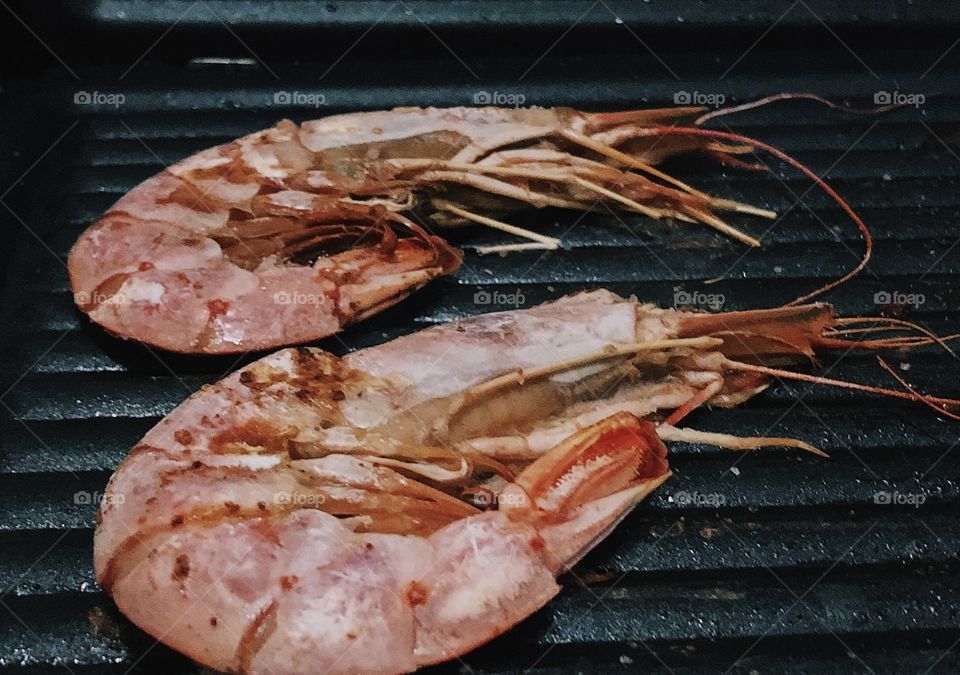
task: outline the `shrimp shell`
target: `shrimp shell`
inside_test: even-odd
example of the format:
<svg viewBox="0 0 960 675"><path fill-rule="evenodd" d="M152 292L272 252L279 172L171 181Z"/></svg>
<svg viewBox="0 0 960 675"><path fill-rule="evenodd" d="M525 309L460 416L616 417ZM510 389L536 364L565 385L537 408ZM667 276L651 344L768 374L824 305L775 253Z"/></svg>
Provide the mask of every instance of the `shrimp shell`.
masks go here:
<svg viewBox="0 0 960 675"><path fill-rule="evenodd" d="M313 348L291 348L266 356L191 396L145 435L112 477L103 499L94 543L97 579L127 616L152 635L208 667L242 672L401 672L455 657L498 635L538 609L559 591L555 576L574 563L669 475L664 447L653 424L641 419L700 403L733 406L766 387L765 377L733 368L737 358L803 358L832 342L833 311L825 304L713 315L661 308L593 290L533 308L485 315L435 327L339 358ZM496 507L483 511L459 497L486 493ZM664 426L670 438L683 438L685 430Z"/></svg>
<svg viewBox="0 0 960 675"><path fill-rule="evenodd" d="M69 253L68 267L76 305L94 321L116 335L180 353L232 353L302 343L321 338L396 303L439 276L453 273L460 264L460 253L424 227L422 217L437 225L492 221L484 214L547 206L587 210L601 204L654 217L698 221L731 232L716 216L718 210L744 210L745 206L707 196L653 168L667 157L690 151L721 153L710 139L653 134L654 126L691 119L699 107L587 114L570 109L408 108L337 116L296 124L285 119L274 127L192 155L133 188L82 234Z"/></svg>

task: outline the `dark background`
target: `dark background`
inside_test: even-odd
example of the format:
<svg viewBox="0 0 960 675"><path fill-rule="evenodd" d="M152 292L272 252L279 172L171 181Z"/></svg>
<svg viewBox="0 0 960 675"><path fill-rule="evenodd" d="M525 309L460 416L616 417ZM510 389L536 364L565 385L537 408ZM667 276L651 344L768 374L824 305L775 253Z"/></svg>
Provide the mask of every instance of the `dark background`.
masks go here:
<svg viewBox="0 0 960 675"><path fill-rule="evenodd" d="M523 98L527 105L567 105L593 110L670 105L681 92L723 97L728 105L783 91L811 91L849 105L870 106L880 91L924 100L883 116L850 116L806 102L783 103L715 122L792 152L827 178L864 218L878 240L870 269L828 297L844 314L903 315L943 334L959 327L960 222L960 12L953 3L915 2L441 2L4 2L0 10L0 253L0 665L11 672L173 672L198 669L130 626L94 584L90 557L96 494L139 436L192 391L250 359L177 357L116 340L74 310L63 261L72 243L114 200L168 163L287 117L300 121L328 114L406 105L471 105L481 91ZM472 672L650 671L957 672L960 631L958 426L921 406L789 383L778 383L739 410L696 412L690 426L733 433L798 436L827 450L830 461L778 450L746 455L681 444L671 447L674 477L564 580L565 590L554 602L506 636L441 670ZM538 211L512 220L563 239L564 250L481 257L475 246L509 241L500 234L470 228L450 234L467 252L464 267L399 306L319 345L340 353L454 317L508 307L477 304L478 290L522 293L524 306L597 285L671 307L681 292L722 294L724 310L778 305L839 275L855 263L863 247L855 228L832 202L795 172L761 156L773 171L761 174L725 169L703 159L676 160L668 169L701 189L780 211L776 224L733 214L728 219L766 243L753 253L698 226L654 224L638 216ZM957 397L960 363L941 350L925 349L887 359L919 388ZM827 354L810 372L896 387L869 354ZM321 107L277 104L277 92L322 95ZM75 103L80 92L123 98L118 106ZM923 298L909 306L883 301L898 294Z"/></svg>

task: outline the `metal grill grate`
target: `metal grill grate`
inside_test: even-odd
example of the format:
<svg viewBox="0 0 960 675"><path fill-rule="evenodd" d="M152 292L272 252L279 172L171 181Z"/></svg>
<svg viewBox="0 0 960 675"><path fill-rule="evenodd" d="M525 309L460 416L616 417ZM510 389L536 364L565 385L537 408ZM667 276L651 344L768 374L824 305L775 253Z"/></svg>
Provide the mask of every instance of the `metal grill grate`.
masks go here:
<svg viewBox="0 0 960 675"><path fill-rule="evenodd" d="M160 672L196 669L125 622L92 580L91 539L95 506L76 496L101 492L112 470L145 431L189 393L235 365L231 359L160 356L106 335L74 311L63 262L73 240L113 200L161 167L198 150L289 117L299 120L341 112L406 105L465 105L480 91L522 94L528 104L610 109L670 104L678 91L721 93L732 103L779 91L806 90L863 103L880 91L925 92L927 103L878 117L850 117L805 103L783 104L725 119L735 130L775 144L824 173L872 227L878 243L871 269L829 298L846 314L876 313L875 293L916 293L925 300L908 315L941 333L960 325L960 246L955 247L960 206L960 162L956 152L959 61L952 52L930 69L954 38L939 40L959 24L944 9L870 5L863 15L800 3L723 78L718 79L784 10L753 2L728 16L712 6L665 3L655 11L631 6L621 17L682 79L679 83L609 15L590 14L582 21L586 44L575 30L518 82L518 78L588 6L465 2L461 16L442 3L414 3L410 8L460 51L462 34L464 67L408 14L385 18L383 29L400 51L362 45L321 80L333 59L304 46L309 58L295 63L290 45L268 45L273 30L309 33L310 22L323 22L335 44L363 31L389 3L269 3L277 12L257 17L251 3L210 2L270 65L188 65L166 42L124 76L131 63L188 3L80 2L69 14L96 42L128 35L113 64L105 44L64 43L70 27L26 6L21 16L77 71L77 81L25 35L24 52L41 63L30 80L10 80L1 96L0 191L27 173L3 198L0 220L8 238L2 309L0 401L0 589L0 664L10 669ZM509 634L464 659L475 672L631 670L830 671L960 669L960 590L956 553L960 544L960 467L952 450L960 428L919 407L786 382L736 410L697 413L691 424L708 430L797 436L830 452L830 461L775 450L740 457L711 448L678 444L671 448L674 477L580 565L559 598ZM522 224L564 239L564 251L480 258L474 247L507 241L496 233L471 230L450 233L469 252L462 271L321 346L337 352L370 345L438 321L500 308L476 303L477 291L522 292L526 306L596 285L671 306L678 291L721 294L725 310L769 306L794 298L853 265L862 245L837 207L793 172L776 166L773 175L719 169L705 160L683 160L673 170L702 189L787 213L753 253L697 227L550 211L520 215ZM891 359L909 364L909 378L923 388L956 396L956 363L933 349ZM250 57L216 20L197 15L168 41L202 57L203 35ZM834 376L878 383L884 378L870 356L850 354L820 364ZM327 104L317 109L275 105L278 90L322 93ZM124 94L121 107L74 105L79 90ZM870 44L869 25L881 35L896 32L899 19L920 32L893 45ZM924 504L877 504L876 493L923 495ZM487 20L506 15L511 26L502 42ZM850 39L851 54L812 12ZM759 235L768 225L738 217L744 229Z"/></svg>

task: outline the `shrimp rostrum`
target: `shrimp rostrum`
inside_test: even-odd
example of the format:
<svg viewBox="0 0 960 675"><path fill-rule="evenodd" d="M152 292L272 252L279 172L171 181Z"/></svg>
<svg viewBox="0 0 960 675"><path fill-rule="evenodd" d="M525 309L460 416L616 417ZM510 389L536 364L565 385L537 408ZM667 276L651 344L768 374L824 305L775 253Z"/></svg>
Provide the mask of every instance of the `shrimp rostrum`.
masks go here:
<svg viewBox="0 0 960 675"><path fill-rule="evenodd" d="M740 449L768 445L809 445L789 439L744 439L675 427L678 419L698 404L733 406L763 389L774 367L761 366L847 343L828 304L712 315L661 309L596 290L530 309L484 315L432 328L339 358L314 348L290 348L260 359L190 397L147 433L112 477L103 501L95 541L96 577L128 617L155 637L210 668L247 672L403 672L456 657L503 632L542 606L560 590L555 578L597 544L636 504L669 477L663 440L689 440ZM923 338L876 340L867 346L910 346Z"/></svg>
<svg viewBox="0 0 960 675"><path fill-rule="evenodd" d="M556 248L558 241L488 217L522 207L555 207L582 210L606 207L662 218L701 222L755 246L758 242L721 221L718 211L737 210L771 217L770 212L707 195L654 168L668 156L697 151L722 159L750 149L707 137L660 134L658 128L694 119L698 107L587 114L571 109L409 109L341 115L298 124L289 122L198 153L162 171L127 193L81 236L70 252L68 266L76 303L91 319L115 334L176 352L218 353L237 352L301 343L323 337L396 303L434 278L456 271L461 255L425 226L477 222L528 236L537 247Z"/></svg>

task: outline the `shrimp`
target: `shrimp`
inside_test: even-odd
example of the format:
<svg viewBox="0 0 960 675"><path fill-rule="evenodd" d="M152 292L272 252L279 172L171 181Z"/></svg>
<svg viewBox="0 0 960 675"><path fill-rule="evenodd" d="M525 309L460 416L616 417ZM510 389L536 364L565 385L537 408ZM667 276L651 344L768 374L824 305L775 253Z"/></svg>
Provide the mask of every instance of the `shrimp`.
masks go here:
<svg viewBox="0 0 960 675"><path fill-rule="evenodd" d="M735 210L770 218L774 213L705 194L654 167L670 156L697 151L722 159L750 151L750 147L692 134L668 134L662 131L704 112L699 108L652 109L610 113L585 113L570 109L408 108L334 116L297 125L285 119L274 127L198 153L166 169L127 193L77 240L67 260L76 305L94 321L116 335L174 352L233 353L298 344L328 336L405 298L431 280L455 272L462 256L442 238L427 231L424 218L436 226L478 222L531 238L536 247L557 248L559 241L479 214L510 212L522 206L588 210L603 205L652 217L702 223L753 246L760 243L727 224L716 213Z"/></svg>
<svg viewBox="0 0 960 675"><path fill-rule="evenodd" d="M102 501L95 538L96 579L128 617L158 639L212 669L247 672L401 672L453 658L508 630L559 592L556 576L573 565L669 475L664 441L684 440L743 450L774 444L817 450L798 439L732 437L675 426L697 405L735 406L791 371L772 366L834 347L909 347L937 340L927 335L865 339L859 320L838 319L826 303L714 315L656 307L600 290L570 296L535 308L482 315L428 329L339 358L313 347L288 348L262 358L194 394L148 432L112 476ZM843 385L945 407L957 401L839 382ZM904 326L892 319L878 330Z"/></svg>

